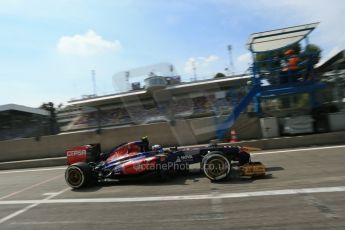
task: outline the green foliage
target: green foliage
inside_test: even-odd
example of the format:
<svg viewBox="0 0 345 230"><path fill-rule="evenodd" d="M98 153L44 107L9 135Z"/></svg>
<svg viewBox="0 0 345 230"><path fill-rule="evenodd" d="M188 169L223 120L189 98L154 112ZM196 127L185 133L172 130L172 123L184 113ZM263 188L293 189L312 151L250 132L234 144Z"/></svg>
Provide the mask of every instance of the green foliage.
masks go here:
<svg viewBox="0 0 345 230"><path fill-rule="evenodd" d="M256 54L256 62L258 62L260 70L269 70L272 68L278 68L280 65L279 56L279 52L275 51L268 53L260 53Z"/></svg>
<svg viewBox="0 0 345 230"><path fill-rule="evenodd" d="M47 103L43 103L40 107L40 108L48 111L52 114L55 115L56 109L53 102L49 102Z"/></svg>
<svg viewBox="0 0 345 230"><path fill-rule="evenodd" d="M222 73L218 73L213 77L216 78L220 78L227 77Z"/></svg>
<svg viewBox="0 0 345 230"><path fill-rule="evenodd" d="M256 54L256 61L260 63L259 64L260 70L267 70L279 68L281 65L281 61L285 56L285 52L290 49L292 49L294 50L296 55L299 55L301 51L301 45L298 43L286 48L270 52L260 53Z"/></svg>
<svg viewBox="0 0 345 230"><path fill-rule="evenodd" d="M307 59L311 54L312 65L313 65L317 64L320 60L321 59L321 55L322 51L320 47L314 44L310 44L306 46L304 50L304 53Z"/></svg>
<svg viewBox="0 0 345 230"><path fill-rule="evenodd" d="M55 134L59 132L59 129L57 121L57 114L56 116L57 110L53 102L49 102L47 103L43 103L40 107L40 108L45 110L49 112L50 114L49 124L50 134Z"/></svg>
<svg viewBox="0 0 345 230"><path fill-rule="evenodd" d="M286 48L270 52L261 53L257 53L256 56L256 62L260 63L259 64L260 71L265 70L277 69L282 66L281 65L281 61L285 56L285 52L290 49L293 49L296 55L300 55L301 61L305 61L309 58L311 58L312 62L313 65L317 64L321 58L321 51L320 47L314 44L310 44L308 45L302 50L300 43L296 43L296 44Z"/></svg>

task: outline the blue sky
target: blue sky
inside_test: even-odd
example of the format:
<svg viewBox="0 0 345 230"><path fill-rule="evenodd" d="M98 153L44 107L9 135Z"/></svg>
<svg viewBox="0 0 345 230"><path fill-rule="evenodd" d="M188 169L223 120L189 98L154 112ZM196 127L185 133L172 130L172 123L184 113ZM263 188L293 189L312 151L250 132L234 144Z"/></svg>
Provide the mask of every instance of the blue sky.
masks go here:
<svg viewBox="0 0 345 230"><path fill-rule="evenodd" d="M172 0L168 1L158 0L124 0L120 1L110 0L62 0L58 1L48 0L0 0L0 79L1 87L0 104L13 103L36 107L43 102L65 103L72 98L78 98L82 95L92 93L91 69L96 70L97 94L115 93L112 83L112 77L115 73L129 69L162 62L172 63L184 80L189 80L193 75L191 65L195 63L198 79L209 77L215 73L224 71L229 62L227 47L231 43L233 50L232 55L236 73L242 73L251 61L245 43L251 33L318 21L322 22L311 36L311 42L317 44L322 48L324 59L345 48L345 31L343 27L345 20L345 2L341 0L331 0L327 1L285 0L280 1L254 0L233 1L229 0Z"/></svg>

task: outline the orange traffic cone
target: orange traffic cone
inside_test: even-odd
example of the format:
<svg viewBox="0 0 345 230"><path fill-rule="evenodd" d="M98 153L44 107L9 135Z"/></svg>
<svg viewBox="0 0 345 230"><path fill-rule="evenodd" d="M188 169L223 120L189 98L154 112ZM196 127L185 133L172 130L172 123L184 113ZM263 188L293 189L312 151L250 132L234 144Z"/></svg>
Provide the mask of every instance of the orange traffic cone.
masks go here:
<svg viewBox="0 0 345 230"><path fill-rule="evenodd" d="M231 129L230 134L230 141L229 142L233 143L238 142L236 130L235 129Z"/></svg>

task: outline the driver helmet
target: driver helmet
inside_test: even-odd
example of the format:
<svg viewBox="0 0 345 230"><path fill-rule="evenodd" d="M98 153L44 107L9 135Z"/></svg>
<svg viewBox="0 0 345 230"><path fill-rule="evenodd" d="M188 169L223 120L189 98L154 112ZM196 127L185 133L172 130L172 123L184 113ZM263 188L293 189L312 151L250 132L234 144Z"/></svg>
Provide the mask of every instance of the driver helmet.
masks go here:
<svg viewBox="0 0 345 230"><path fill-rule="evenodd" d="M156 152L162 153L163 151L163 149L161 145L155 144L157 145L153 145L152 148L153 151L158 151Z"/></svg>

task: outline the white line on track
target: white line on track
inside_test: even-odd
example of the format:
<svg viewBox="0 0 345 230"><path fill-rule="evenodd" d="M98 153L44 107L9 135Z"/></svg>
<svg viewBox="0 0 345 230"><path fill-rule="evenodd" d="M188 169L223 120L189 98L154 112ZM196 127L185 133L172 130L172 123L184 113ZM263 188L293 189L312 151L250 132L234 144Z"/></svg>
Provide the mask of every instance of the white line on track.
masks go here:
<svg viewBox="0 0 345 230"><path fill-rule="evenodd" d="M60 170L64 170L67 168L65 167L55 167L51 168L40 168L32 169L16 170L0 171L0 174L4 174L19 173L34 172L47 171Z"/></svg>
<svg viewBox="0 0 345 230"><path fill-rule="evenodd" d="M338 187L326 187L312 188L292 189L278 190L260 191L252 192L230 193L220 193L216 195L215 194L195 195L169 196L142 197L108 198L91 198L69 199L50 199L52 196L49 197L49 199L38 200L22 200L0 201L0 205L30 204L50 204L73 203L118 203L141 202L168 201L200 200L214 199L217 198L221 199L240 198L254 197L271 196L291 195L302 194L322 193L345 192L345 186L340 186Z"/></svg>
<svg viewBox="0 0 345 230"><path fill-rule="evenodd" d="M307 148L297 149L292 149L282 150L270 151L254 153L251 153L251 155L263 155L267 154L284 153L292 152L309 151L319 150L330 149L345 148L345 145L339 145L337 146L316 147Z"/></svg>
<svg viewBox="0 0 345 230"><path fill-rule="evenodd" d="M70 188L66 188L62 190L47 197L42 200L38 200L37 202L33 202L28 206L24 207L24 208L17 211L11 214L0 219L0 224L1 224L23 213L37 206L43 202L41 201L48 201L48 200L53 198L63 193L68 190L70 190Z"/></svg>
<svg viewBox="0 0 345 230"><path fill-rule="evenodd" d="M62 175L57 175L59 176L56 176L52 178L46 180L35 184L27 187L23 189L19 190L15 192L13 192L7 195L0 197L0 200L11 197L18 194L33 188L49 182L54 180L60 177L62 177Z"/></svg>

